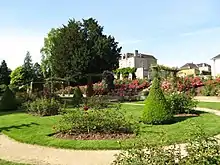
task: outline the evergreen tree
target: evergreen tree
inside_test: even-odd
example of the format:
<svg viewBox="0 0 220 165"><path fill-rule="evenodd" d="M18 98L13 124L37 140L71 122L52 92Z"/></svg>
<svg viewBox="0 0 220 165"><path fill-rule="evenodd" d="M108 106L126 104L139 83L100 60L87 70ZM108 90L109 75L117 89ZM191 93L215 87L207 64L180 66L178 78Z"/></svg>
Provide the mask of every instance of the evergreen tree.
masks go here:
<svg viewBox="0 0 220 165"><path fill-rule="evenodd" d="M149 94L146 100L145 101L145 105L143 113L143 119L144 123L153 124L161 124L169 122L172 119L173 115L168 105L164 95L160 86L160 81L158 77L156 76L153 81Z"/></svg>
<svg viewBox="0 0 220 165"><path fill-rule="evenodd" d="M7 66L7 62L6 64L5 60L3 60L0 66L0 84L9 85L10 83L10 70Z"/></svg>
<svg viewBox="0 0 220 165"><path fill-rule="evenodd" d="M30 52L27 52L25 57L23 66L24 72L24 76L25 84L30 83L32 81L33 81L34 76L33 67L32 58L30 54Z"/></svg>
<svg viewBox="0 0 220 165"><path fill-rule="evenodd" d="M35 81L43 81L43 74L40 64L36 62L33 67L34 78L32 79Z"/></svg>

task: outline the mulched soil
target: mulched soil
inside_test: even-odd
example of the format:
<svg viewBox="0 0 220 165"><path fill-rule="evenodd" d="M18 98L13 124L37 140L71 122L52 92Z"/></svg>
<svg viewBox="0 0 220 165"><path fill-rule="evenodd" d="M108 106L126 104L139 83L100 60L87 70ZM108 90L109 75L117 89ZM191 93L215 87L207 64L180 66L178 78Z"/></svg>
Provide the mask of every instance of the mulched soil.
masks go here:
<svg viewBox="0 0 220 165"><path fill-rule="evenodd" d="M58 133L52 136L54 136L54 137L63 139L80 140L114 140L112 139L118 140L116 139L120 140L132 138L136 137L135 136L134 134L116 133L113 134L109 133L110 134L104 133L106 134L102 133L88 133L90 134L86 133L74 134L68 134Z"/></svg>

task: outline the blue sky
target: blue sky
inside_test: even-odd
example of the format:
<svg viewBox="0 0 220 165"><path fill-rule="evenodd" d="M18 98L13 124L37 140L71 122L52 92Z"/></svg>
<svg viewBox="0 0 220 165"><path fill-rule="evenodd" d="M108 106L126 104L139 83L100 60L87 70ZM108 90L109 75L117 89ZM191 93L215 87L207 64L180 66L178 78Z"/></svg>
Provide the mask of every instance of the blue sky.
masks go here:
<svg viewBox="0 0 220 165"><path fill-rule="evenodd" d="M104 32L113 35L123 48L121 53L132 52L137 48L139 52L152 54L157 58L159 63L172 66L180 66L187 62L193 62L197 63L204 62L211 63L211 58L220 53L220 22L219 18L220 12L220 1L218 0L135 0L113 0L109 1L97 0L84 0L79 1L75 0L39 0L35 1L25 0L0 0L0 60L5 59L10 67L13 68L22 64L26 51L30 51L34 61L40 61L41 55L39 52L43 44L43 39L47 34L51 28L60 26L67 23L69 18L74 18L78 20L85 18L93 17L97 19L100 24L104 26Z"/></svg>

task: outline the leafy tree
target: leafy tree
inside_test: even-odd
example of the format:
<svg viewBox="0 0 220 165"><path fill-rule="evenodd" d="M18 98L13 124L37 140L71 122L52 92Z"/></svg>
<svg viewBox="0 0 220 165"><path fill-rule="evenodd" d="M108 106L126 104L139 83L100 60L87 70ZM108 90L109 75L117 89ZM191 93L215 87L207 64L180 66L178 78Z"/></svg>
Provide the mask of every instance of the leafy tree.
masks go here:
<svg viewBox="0 0 220 165"><path fill-rule="evenodd" d="M36 62L33 67L33 71L34 75L33 80L36 81L43 81L43 75L42 70L40 64Z"/></svg>
<svg viewBox="0 0 220 165"><path fill-rule="evenodd" d="M56 29L52 29L47 38L44 46L43 51L49 58L51 63L51 69L55 76L63 78L67 78L75 82L81 80L86 77L85 75L89 73L101 73L105 70L112 70L118 68L118 62L120 55L121 47L118 47L118 42L115 41L114 37L103 34L103 27L99 25L97 21L93 18L89 18L80 22L73 19L69 20L67 25L64 25L60 28Z"/></svg>
<svg viewBox="0 0 220 165"><path fill-rule="evenodd" d="M30 53L31 52L27 52L25 57L23 66L24 72L24 76L25 84L26 84L33 80L34 76L33 67L32 59Z"/></svg>
<svg viewBox="0 0 220 165"><path fill-rule="evenodd" d="M42 53L41 67L42 71L44 77L47 78L51 75L51 60L50 62L51 55L51 51L53 47L54 43L52 42L53 40L53 38L57 37L57 35L59 31L58 29L52 28L48 34L47 37L44 38L44 46L41 50L40 52Z"/></svg>
<svg viewBox="0 0 220 165"><path fill-rule="evenodd" d="M10 72L11 72L9 68L7 66L7 62L6 64L5 60L3 60L0 66L0 84L9 85L10 81Z"/></svg>
<svg viewBox="0 0 220 165"><path fill-rule="evenodd" d="M25 76L24 76L25 74L23 66L20 66L16 68L16 69L12 71L10 75L11 79L11 84L17 86L21 86L25 84Z"/></svg>

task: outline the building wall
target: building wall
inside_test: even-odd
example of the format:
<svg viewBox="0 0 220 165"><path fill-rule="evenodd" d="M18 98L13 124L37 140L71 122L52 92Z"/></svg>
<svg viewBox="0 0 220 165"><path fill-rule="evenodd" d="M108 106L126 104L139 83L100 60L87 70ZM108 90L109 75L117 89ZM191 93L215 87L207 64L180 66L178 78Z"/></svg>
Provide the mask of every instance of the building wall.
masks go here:
<svg viewBox="0 0 220 165"><path fill-rule="evenodd" d="M215 59L214 61L213 59L212 68L212 76L216 77L214 76L220 76L220 59Z"/></svg>
<svg viewBox="0 0 220 165"><path fill-rule="evenodd" d="M149 69L152 64L157 64L157 60L153 58L150 57L148 58L135 57L135 67L138 68L144 68Z"/></svg>
<svg viewBox="0 0 220 165"><path fill-rule="evenodd" d="M133 67L135 67L135 64L134 57L131 57L127 58L119 60L119 68Z"/></svg>
<svg viewBox="0 0 220 165"><path fill-rule="evenodd" d="M203 71L211 72L211 67L205 66L203 67L199 67L200 73Z"/></svg>
<svg viewBox="0 0 220 165"><path fill-rule="evenodd" d="M177 73L177 75L181 77L184 76L194 75L195 76L199 74L201 72L197 69L184 69L186 70L182 70Z"/></svg>
<svg viewBox="0 0 220 165"><path fill-rule="evenodd" d="M136 57L132 57L121 59L119 61L119 68L133 67L137 68L136 74L135 72L137 78L141 78L148 77L149 79L150 74L149 70L151 66L152 65L153 65L157 64L157 60L151 57L147 57L143 58L135 56Z"/></svg>

